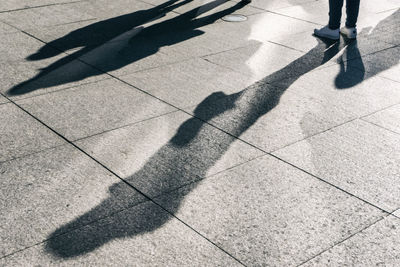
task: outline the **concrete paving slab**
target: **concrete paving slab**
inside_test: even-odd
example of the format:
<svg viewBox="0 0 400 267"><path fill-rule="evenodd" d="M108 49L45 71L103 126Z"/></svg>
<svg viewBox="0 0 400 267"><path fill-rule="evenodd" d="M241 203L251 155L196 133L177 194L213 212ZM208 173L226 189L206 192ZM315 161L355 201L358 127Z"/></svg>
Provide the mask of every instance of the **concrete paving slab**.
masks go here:
<svg viewBox="0 0 400 267"><path fill-rule="evenodd" d="M261 43L253 40L249 45L236 49L204 57L208 61L240 72L251 78L255 82L262 79L267 76L280 69L283 68L298 58L303 55L303 53L276 44L268 43Z"/></svg>
<svg viewBox="0 0 400 267"><path fill-rule="evenodd" d="M32 114L71 141L89 136L161 115L173 111L174 108L119 81L115 80L106 80L95 83L88 84L48 94L16 101Z"/></svg>
<svg viewBox="0 0 400 267"><path fill-rule="evenodd" d="M361 120L355 120L355 121L345 124L324 133L314 136L278 151L274 152L275 155L343 189L381 208L391 212L400 206L400 188L397 182L399 170L398 162L400 158L400 135Z"/></svg>
<svg viewBox="0 0 400 267"><path fill-rule="evenodd" d="M278 39L283 36L289 36L298 33L307 31L311 31L315 28L315 24L273 13L267 12L265 13L257 14L249 17L247 21L241 23L233 24L229 25L236 30L231 30L233 34L244 36L243 38L250 40L256 40L261 42L274 41Z"/></svg>
<svg viewBox="0 0 400 267"><path fill-rule="evenodd" d="M314 2L305 3L301 5L296 5L285 8L280 9L276 11L277 13L307 21L309 21L323 25L327 25L329 17L328 15L329 11L329 6L328 2L324 1L312 1ZM376 2L370 0L363 2L360 6L359 16L361 20L361 18L370 16L378 13L387 11L395 9L400 7L399 3L395 0L385 0L376 5ZM346 15L342 15L342 24L344 24ZM344 6L343 8L342 14L346 14Z"/></svg>
<svg viewBox="0 0 400 267"><path fill-rule="evenodd" d="M78 146L112 170L135 187L150 196L157 196L182 186L243 163L264 154L260 151L204 123L199 120L181 112L176 112L167 115L139 123L75 142Z"/></svg>
<svg viewBox="0 0 400 267"><path fill-rule="evenodd" d="M22 158L6 162L0 163L1 183L1 205L2 209L1 216L2 225L1 230L1 257L46 240L51 234L55 236L126 208L144 201L144 198L131 188L124 184L119 184L118 187L112 185L120 180L114 176L81 152L68 145L52 149ZM102 202L104 206L94 209L92 208ZM113 196L112 201L108 201L109 194ZM79 216L79 220L72 221Z"/></svg>
<svg viewBox="0 0 400 267"><path fill-rule="evenodd" d="M154 6L141 1L123 0L116 0L111 3L106 0L85 0L87 1L82 1L76 5L79 9L92 16L100 20L108 19L113 18L124 15L131 14L130 19L133 24L136 19L132 15L138 16L142 16L145 10L152 8Z"/></svg>
<svg viewBox="0 0 400 267"><path fill-rule="evenodd" d="M365 120L372 123L400 134L400 105L396 105L391 107L373 114L363 118L363 120Z"/></svg>
<svg viewBox="0 0 400 267"><path fill-rule="evenodd" d="M344 113L343 111L334 107L326 107L314 101L310 98L305 98L279 88L274 87L267 84L254 85L249 89L236 94L232 94L216 100L206 105L201 112L196 112L195 108L187 110L194 113L199 117L205 119L211 117L211 124L267 152L273 151L343 123L352 119L352 115ZM217 113L221 108L227 111L223 113ZM302 129L307 127L307 132Z"/></svg>
<svg viewBox="0 0 400 267"><path fill-rule="evenodd" d="M327 25L328 19L329 5L327 1L315 1L311 2L306 2L300 5L293 5L283 8L281 8L275 11L276 12L283 15L298 19L315 23L317 28L319 28L319 25ZM344 18L341 19L344 21Z"/></svg>
<svg viewBox="0 0 400 267"><path fill-rule="evenodd" d="M0 20L9 24L21 30L25 30L33 27L38 28L46 26L53 26L58 25L85 20L94 19L94 17L89 15L84 12L86 11L79 10L79 2L75 3L60 5L50 5L36 8L19 10L11 12L0 13Z"/></svg>
<svg viewBox="0 0 400 267"><path fill-rule="evenodd" d="M56 265L60 266L83 265L102 265L110 266L114 265L133 266L242 266L231 257L194 232L182 223L168 215L164 210L151 203L147 202L76 230L55 238L43 244L33 247L0 260L1 265Z"/></svg>
<svg viewBox="0 0 400 267"><path fill-rule="evenodd" d="M337 245L325 252L303 265L304 266L389 266L398 266L400 263L399 237L400 239L400 219L390 216L385 219L375 224L345 241Z"/></svg>
<svg viewBox="0 0 400 267"><path fill-rule="evenodd" d="M130 75L122 76L121 79L174 105L182 108L199 104L201 102L212 93L220 91L226 93L231 93L238 92L252 83L246 76L221 66L216 65L205 60L196 58L196 59L186 61L150 70L135 73Z"/></svg>
<svg viewBox="0 0 400 267"><path fill-rule="evenodd" d="M0 40L0 62L4 63L7 62L19 61L23 61L32 54L41 48L44 44L36 39L31 37L24 33L20 32L15 32L17 33L12 33L4 34ZM48 54L53 54L57 52L57 51L53 49L49 49Z"/></svg>
<svg viewBox="0 0 400 267"><path fill-rule="evenodd" d="M376 52L389 48L393 47L393 45L380 40L376 38L371 38L369 34L360 33L360 34L356 41L345 40L342 36L336 48L338 51L336 55L330 59L330 62L324 64L326 65L330 65L335 62L339 62L347 60L353 59ZM314 48L319 44L319 40L312 35L313 31L307 31L289 36L282 37L276 40L275 39L275 43L304 52L308 52Z"/></svg>
<svg viewBox="0 0 400 267"><path fill-rule="evenodd" d="M195 17L200 18L214 14L230 8L231 7L237 4L238 1L216 0L203 0L201 1L189 1L185 4L175 9L174 11L180 14L188 14L188 12L192 12L196 11L197 16ZM242 4L239 9L234 12L235 13L247 16L265 12L263 9L255 8L250 5L246 5Z"/></svg>
<svg viewBox="0 0 400 267"><path fill-rule="evenodd" d="M292 78L289 78L278 81L272 81L273 84L284 87L290 86L288 90L297 94L314 99L323 105L334 109L338 109L352 116L364 116L385 108L400 102L400 83L376 76L372 76L362 71L362 65L357 65L357 68L350 66L349 61L324 68L320 68L305 74L294 82Z"/></svg>
<svg viewBox="0 0 400 267"><path fill-rule="evenodd" d="M78 60L67 56L64 53L59 56L41 61L20 61L8 62L4 64L0 64L0 78L1 92L13 99L20 99L48 93L71 87L103 80L110 78L110 76L103 73Z"/></svg>
<svg viewBox="0 0 400 267"><path fill-rule="evenodd" d="M150 34L150 36L158 36L153 38L161 48L160 51L172 57L177 58L184 59L204 56L234 49L248 45L250 40L265 42L269 40L273 40L279 36L307 30L311 30L314 25L310 23L300 21L271 13L265 13L249 16L247 21L236 23L223 21L219 23L213 23L213 21L233 12L226 10L222 13L217 13L206 19L189 20L185 17L178 18L170 21L171 27L167 27L162 31L163 28L153 28L148 31L159 32L159 34ZM181 32L170 32L170 29L178 26L186 29ZM238 7L234 6L230 9L234 10ZM188 25L184 27L178 25ZM167 26L164 23L163 27Z"/></svg>
<svg viewBox="0 0 400 267"><path fill-rule="evenodd" d="M63 140L47 128L24 112L12 103L0 105L0 126L0 162L8 160L60 145L66 143Z"/></svg>
<svg viewBox="0 0 400 267"><path fill-rule="evenodd" d="M400 209L396 211L392 214L395 216L399 218L400 218Z"/></svg>
<svg viewBox="0 0 400 267"><path fill-rule="evenodd" d="M2 1L2 3L0 3L0 12L10 11L20 9L27 9L42 6L49 5L53 5L59 3L77 2L75 0L27 0L8 0L6 1Z"/></svg>
<svg viewBox="0 0 400 267"><path fill-rule="evenodd" d="M153 24L160 23L175 16L163 9L163 6L157 7L141 2L131 2L129 12L127 10L109 3L105 4L101 1L90 2L86 1L80 3L82 11L88 9L89 12L100 12L100 14L95 14L96 19L92 19L65 24L48 27L36 28L30 28L25 31L48 43L49 46L53 46L63 50L72 50L77 48L82 49L88 49L92 46L96 46L120 39L132 38L124 33L130 33L132 29L140 27L147 27ZM115 13L109 12L109 7L113 9Z"/></svg>
<svg viewBox="0 0 400 267"><path fill-rule="evenodd" d="M257 0L253 0L250 5L259 8L264 9L270 11L275 11L282 8L289 7L295 5L301 5L310 2L315 2L315 0L273 0L269 1Z"/></svg>
<svg viewBox="0 0 400 267"><path fill-rule="evenodd" d="M2 95L0 95L0 104L8 103L10 101Z"/></svg>
<svg viewBox="0 0 400 267"><path fill-rule="evenodd" d="M17 32L19 31L17 29L10 26L0 21L0 33L3 34Z"/></svg>
<svg viewBox="0 0 400 267"><path fill-rule="evenodd" d="M392 80L400 82L400 78L398 74L400 70L400 46L390 48L376 53L365 56L360 59L351 60L347 63L348 65L365 71L364 77L366 78L375 76L379 76L391 79Z"/></svg>
<svg viewBox="0 0 400 267"><path fill-rule="evenodd" d="M126 38L120 41L108 42L89 51L80 57L81 60L98 69L111 74L114 76L119 77L133 73L159 67L180 61L179 59L169 56L159 51L159 47L152 41L143 37L138 37L134 38ZM135 29L130 33L135 36Z"/></svg>
<svg viewBox="0 0 400 267"><path fill-rule="evenodd" d="M380 218L383 213L367 204L331 187L284 163L269 156L265 156L238 167L206 179L195 185L185 187L156 199L156 201L228 252L248 266L265 265L274 265L295 266L311 256L318 254L335 243L362 229Z"/></svg>

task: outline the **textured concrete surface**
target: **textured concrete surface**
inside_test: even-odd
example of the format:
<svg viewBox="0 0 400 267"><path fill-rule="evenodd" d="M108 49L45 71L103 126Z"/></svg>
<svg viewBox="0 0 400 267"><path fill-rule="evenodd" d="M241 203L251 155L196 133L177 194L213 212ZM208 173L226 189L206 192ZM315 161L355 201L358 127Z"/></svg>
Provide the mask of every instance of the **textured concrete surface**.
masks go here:
<svg viewBox="0 0 400 267"><path fill-rule="evenodd" d="M65 141L59 137L54 133L13 104L11 103L8 103L0 105L0 112L2 115L0 118L0 162L23 156L49 148L65 144Z"/></svg>
<svg viewBox="0 0 400 267"><path fill-rule="evenodd" d="M276 159L266 156L212 177L201 182L181 189L155 200L173 213L179 207L176 216L187 222L223 248L231 253L246 265L251 266L263 265L267 262L271 265L296 265L336 243L344 237L358 231L379 219L384 213L363 202L356 199Z"/></svg>
<svg viewBox="0 0 400 267"><path fill-rule="evenodd" d="M122 177L129 183L148 195L157 196L171 190L201 179L216 173L246 162L254 158L266 154L206 124L201 121L181 112L175 112L170 114L155 118L126 127L75 142L77 145Z"/></svg>
<svg viewBox="0 0 400 267"><path fill-rule="evenodd" d="M117 266L342 266L399 265L399 246L400 188L398 184L400 160L400 82L399 78L400 4L398 0L362 0L356 41L343 38L336 42L315 38L311 33L328 22L328 3L324 0L254 0L249 5L233 0L4 0L0 2L0 197L0 266ZM240 22L227 22L224 17L231 14L242 14L248 19Z"/></svg>
<svg viewBox="0 0 400 267"><path fill-rule="evenodd" d="M396 105L386 109L373 114L363 118L365 120L379 126L397 133L400 133L400 105Z"/></svg>
<svg viewBox="0 0 400 267"><path fill-rule="evenodd" d="M68 140L74 140L136 122L167 113L175 109L174 108L145 94L140 92L129 86L117 80L105 80L97 83L93 83L56 92L51 94L47 94L17 101L17 103L36 116L41 117L44 122L48 125L64 135Z"/></svg>
<svg viewBox="0 0 400 267"><path fill-rule="evenodd" d="M400 170L400 166L398 163L400 159L400 135L377 126L361 120L356 120L340 126L321 134L287 147L274 153L278 157L282 158L322 179L343 189L389 212L396 210L400 204L400 187L398 183L398 174Z"/></svg>
<svg viewBox="0 0 400 267"><path fill-rule="evenodd" d="M142 202L146 199L126 185L118 185L115 201L107 205L107 209L91 209L98 203L107 198L108 190L118 179L82 153L68 145L37 153L14 160L2 163L0 167L0 172L2 176L1 185L2 226L1 231L1 257L47 239L50 234L59 235L74 228L84 225L132 205ZM76 216L91 211L78 221L71 222ZM63 224L68 224L61 228Z"/></svg>
<svg viewBox="0 0 400 267"><path fill-rule="evenodd" d="M328 250L305 264L304 266L386 266L398 266L400 263L400 251L399 247L400 227L400 219L390 216L368 228L340 244Z"/></svg>

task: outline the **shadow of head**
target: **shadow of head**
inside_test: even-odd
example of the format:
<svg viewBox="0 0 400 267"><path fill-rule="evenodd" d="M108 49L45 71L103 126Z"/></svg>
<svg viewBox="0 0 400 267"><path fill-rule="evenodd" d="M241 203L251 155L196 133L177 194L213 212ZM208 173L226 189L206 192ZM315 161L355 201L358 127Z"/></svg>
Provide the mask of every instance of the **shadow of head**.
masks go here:
<svg viewBox="0 0 400 267"><path fill-rule="evenodd" d="M67 232L68 226L63 227L54 232L46 244L45 250L55 256L62 258L73 258L90 252L117 238L121 239L139 235L151 232L165 224L171 218L168 214L152 202L146 202L95 222L71 231Z"/></svg>

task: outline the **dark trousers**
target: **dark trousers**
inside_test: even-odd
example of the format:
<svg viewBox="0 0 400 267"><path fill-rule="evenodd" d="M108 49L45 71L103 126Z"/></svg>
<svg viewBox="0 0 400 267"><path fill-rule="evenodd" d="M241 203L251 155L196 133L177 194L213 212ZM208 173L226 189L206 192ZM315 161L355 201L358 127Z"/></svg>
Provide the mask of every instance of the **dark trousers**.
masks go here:
<svg viewBox="0 0 400 267"><path fill-rule="evenodd" d="M344 0L329 0L329 28L332 29L337 29L340 27L340 23L342 14L342 9ZM346 0L346 26L349 27L355 27L356 25L357 20L359 11L360 0Z"/></svg>

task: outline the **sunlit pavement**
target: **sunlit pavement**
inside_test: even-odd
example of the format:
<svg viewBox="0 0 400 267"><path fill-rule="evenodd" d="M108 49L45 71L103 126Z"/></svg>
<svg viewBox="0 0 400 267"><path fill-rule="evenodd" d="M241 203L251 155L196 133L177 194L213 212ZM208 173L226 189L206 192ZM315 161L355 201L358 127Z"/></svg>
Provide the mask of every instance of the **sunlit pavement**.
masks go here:
<svg viewBox="0 0 400 267"><path fill-rule="evenodd" d="M0 4L0 181L0 266L94 265L102 266L400 266L400 2L396 0L361 0L357 40L342 38L337 43L312 37L313 29L324 26L327 21L328 0L254 0L249 5L235 1L159 0L2 0ZM231 22L228 15L242 15L247 20Z"/></svg>

